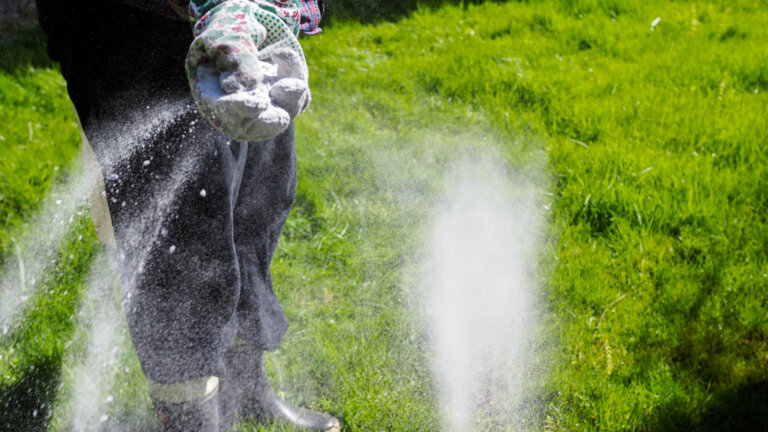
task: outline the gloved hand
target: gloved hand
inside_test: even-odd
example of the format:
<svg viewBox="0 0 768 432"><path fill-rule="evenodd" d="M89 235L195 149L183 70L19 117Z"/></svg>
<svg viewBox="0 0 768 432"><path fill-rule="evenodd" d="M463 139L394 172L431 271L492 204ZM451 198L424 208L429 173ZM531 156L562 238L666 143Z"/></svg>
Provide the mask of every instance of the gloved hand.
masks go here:
<svg viewBox="0 0 768 432"><path fill-rule="evenodd" d="M207 0L202 5L194 0L190 3L190 15L197 21L194 27L195 38L188 53L186 65L191 89L200 113L216 127L234 139L244 141L261 141L275 136L287 128L291 120L306 109L311 100L305 59L297 39L299 14L296 4L286 0L287 7L281 8L263 0Z"/></svg>

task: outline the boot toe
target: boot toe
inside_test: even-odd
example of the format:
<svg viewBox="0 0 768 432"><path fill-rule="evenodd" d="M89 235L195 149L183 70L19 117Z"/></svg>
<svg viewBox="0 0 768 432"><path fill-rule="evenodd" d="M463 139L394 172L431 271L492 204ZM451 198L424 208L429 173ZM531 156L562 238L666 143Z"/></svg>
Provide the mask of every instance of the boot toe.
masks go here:
<svg viewBox="0 0 768 432"><path fill-rule="evenodd" d="M328 414L314 411L302 408L293 407L284 401L277 399L272 403L271 415L288 422L299 428L309 432L340 432L340 425L339 420Z"/></svg>
<svg viewBox="0 0 768 432"><path fill-rule="evenodd" d="M340 432L341 430L340 424L338 420L336 418L332 418L332 420L331 424L329 428L324 430L323 432Z"/></svg>

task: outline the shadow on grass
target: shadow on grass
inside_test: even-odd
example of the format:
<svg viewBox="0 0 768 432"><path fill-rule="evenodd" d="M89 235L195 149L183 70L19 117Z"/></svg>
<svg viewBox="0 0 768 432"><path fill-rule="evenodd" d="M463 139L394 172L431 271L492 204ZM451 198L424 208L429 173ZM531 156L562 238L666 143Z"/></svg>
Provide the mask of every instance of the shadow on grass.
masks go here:
<svg viewBox="0 0 768 432"><path fill-rule="evenodd" d="M26 374L13 384L0 388L0 430L34 432L46 431L57 393L57 387L59 382L60 362L54 359L46 359L32 364Z"/></svg>
<svg viewBox="0 0 768 432"><path fill-rule="evenodd" d="M5 72L13 75L17 70L29 67L53 67L55 63L51 61L46 52L46 43L47 39L41 28L35 23L20 25L11 24L4 21L0 21L0 27L5 27L0 33L0 72Z"/></svg>
<svg viewBox="0 0 768 432"><path fill-rule="evenodd" d="M421 7L435 8L448 4L468 6L470 4L482 4L484 0L332 0L328 0L326 5L320 26L332 26L335 22L356 21L366 24L378 23L384 21L396 21L408 15Z"/></svg>
<svg viewBox="0 0 768 432"><path fill-rule="evenodd" d="M669 431L726 432L746 431L755 432L768 432L768 379L745 384L734 390L722 392L714 397L707 410L698 418L692 418L686 407L671 406L664 409L655 422L644 430L663 432Z"/></svg>

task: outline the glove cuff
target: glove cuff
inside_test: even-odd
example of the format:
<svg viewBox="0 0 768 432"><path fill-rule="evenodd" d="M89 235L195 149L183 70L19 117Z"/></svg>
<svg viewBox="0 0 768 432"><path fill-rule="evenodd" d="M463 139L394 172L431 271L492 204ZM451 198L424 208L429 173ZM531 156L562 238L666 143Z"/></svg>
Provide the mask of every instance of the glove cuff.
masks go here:
<svg viewBox="0 0 768 432"><path fill-rule="evenodd" d="M298 8L278 7L263 0L208 0L202 3L191 0L190 5L190 16L198 18L193 26L193 33L196 38L188 56L188 67L196 67L217 54L210 52L216 45L236 41L246 46L258 60L267 61L274 60L273 56L277 53L289 49L298 55L294 77L308 82L308 71L304 54L297 37L299 29L298 22L300 16ZM294 5L296 0L287 0L285 4Z"/></svg>
<svg viewBox="0 0 768 432"><path fill-rule="evenodd" d="M295 36L298 36L300 29L301 12L299 0L281 0L278 6L274 2L263 0L243 0L265 11L275 15L281 21L291 29ZM188 12L190 20L195 23L215 8L221 5L229 3L235 3L235 0L191 0L189 3L189 8Z"/></svg>

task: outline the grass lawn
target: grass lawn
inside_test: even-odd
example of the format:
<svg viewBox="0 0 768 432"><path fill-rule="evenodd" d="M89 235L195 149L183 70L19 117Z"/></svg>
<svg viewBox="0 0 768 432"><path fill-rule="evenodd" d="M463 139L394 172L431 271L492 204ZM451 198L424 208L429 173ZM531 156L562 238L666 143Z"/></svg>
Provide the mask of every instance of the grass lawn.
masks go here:
<svg viewBox="0 0 768 432"><path fill-rule="evenodd" d="M292 324L287 337L267 365L279 391L294 402L330 411L342 419L346 431L435 431L442 426L424 338L408 309L412 263L422 235L424 217L439 190L441 173L461 154L492 152L512 171L539 165L548 180L544 196L549 209L540 266L541 336L549 346L536 409L529 410L534 430L668 431L768 430L768 159L765 148L768 143L768 5L762 0L711 2L544 0L422 10L396 23L339 25L303 42L310 65L314 102L298 122L299 183L296 202L272 267L277 289ZM60 428L58 389L72 384L73 353L83 346L79 329L87 324L78 309L89 271L100 252L86 210L76 207L46 258L35 281L17 279L35 273L25 241L49 224L34 216L57 202L48 192L70 181L78 171L79 135L61 76L44 58L38 33L25 33L4 42L0 62L0 258L4 294L13 286L31 286L24 313L0 340L0 430L45 430L50 415ZM141 378L130 357L122 380Z"/></svg>

